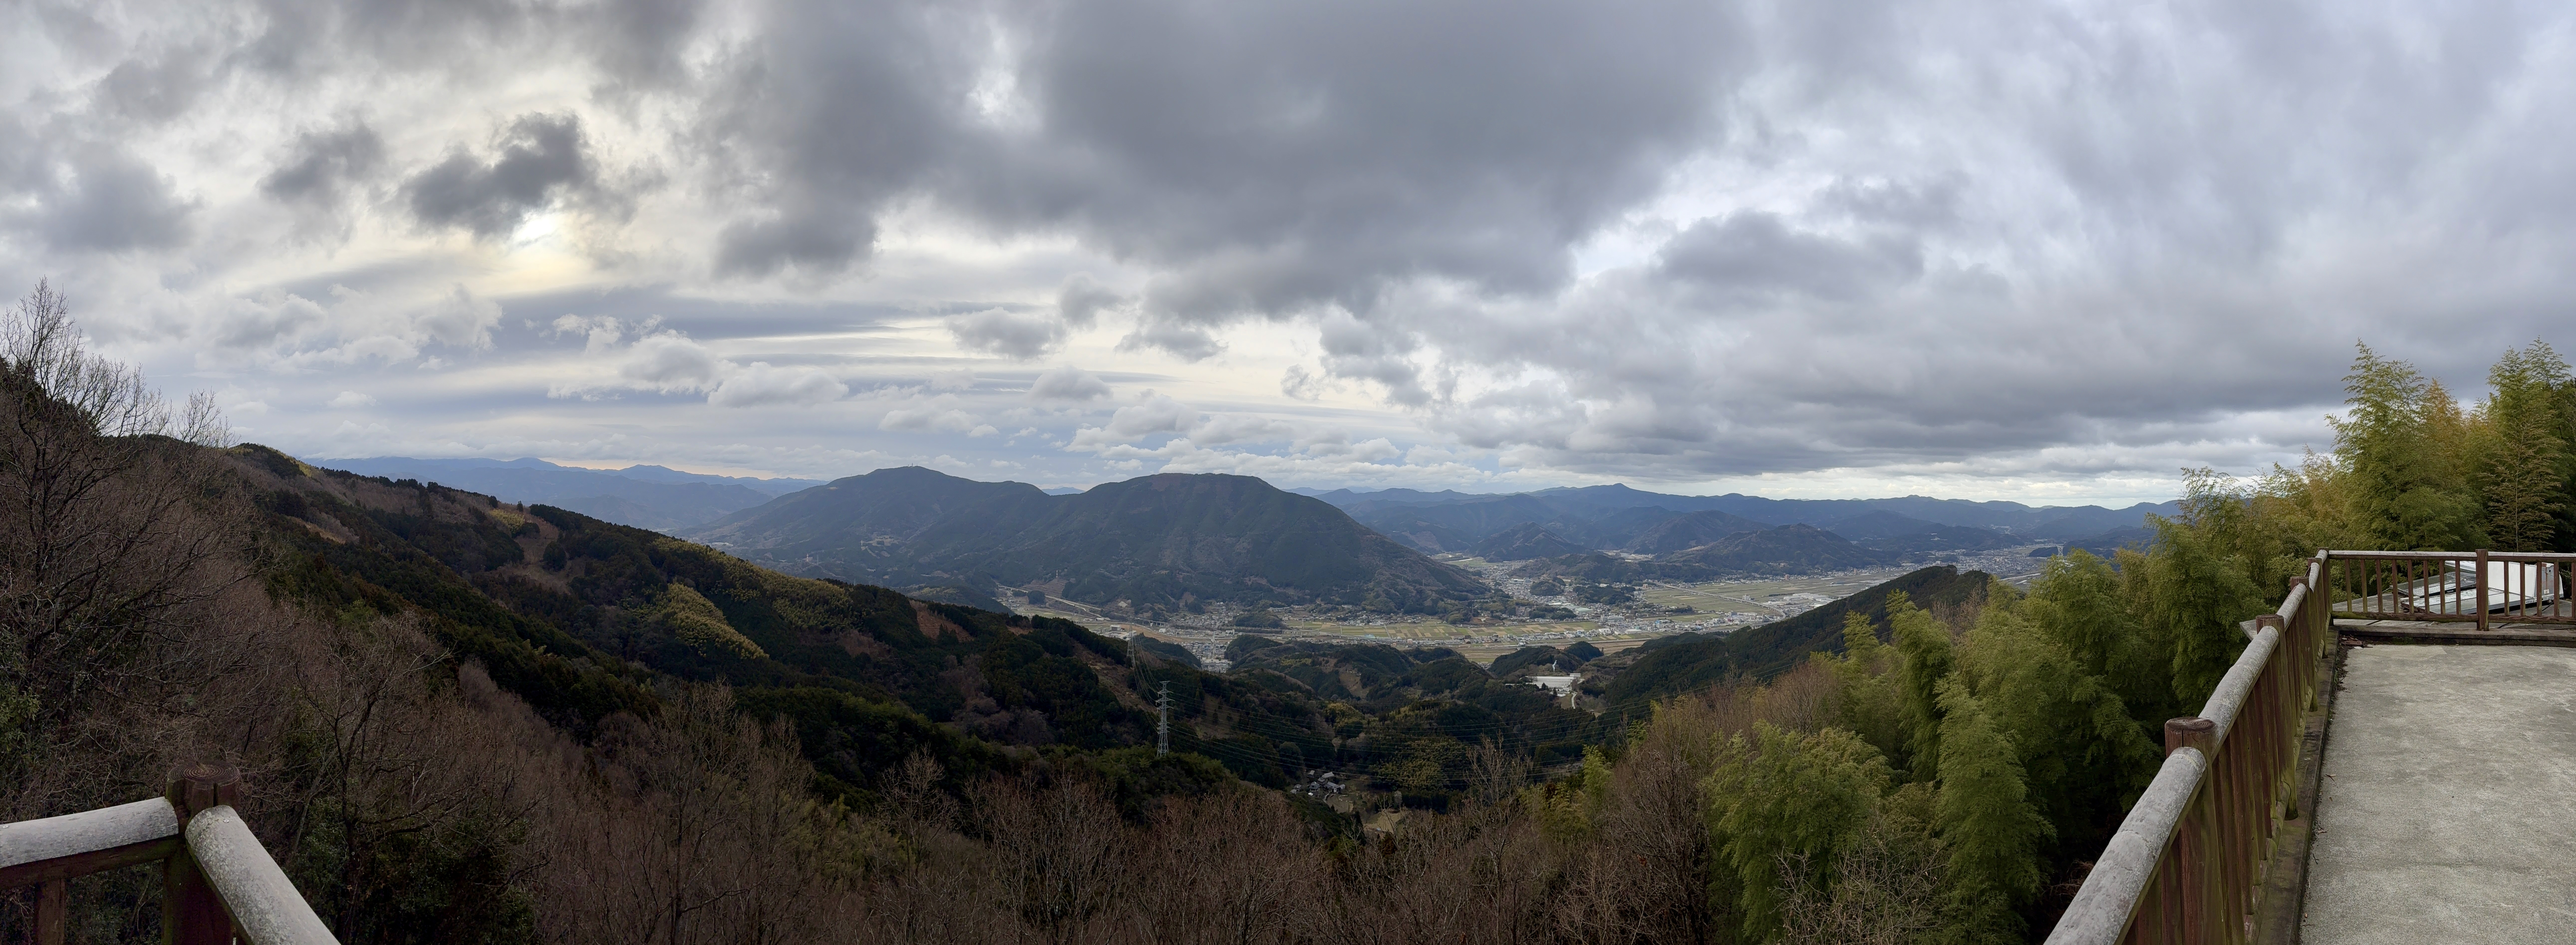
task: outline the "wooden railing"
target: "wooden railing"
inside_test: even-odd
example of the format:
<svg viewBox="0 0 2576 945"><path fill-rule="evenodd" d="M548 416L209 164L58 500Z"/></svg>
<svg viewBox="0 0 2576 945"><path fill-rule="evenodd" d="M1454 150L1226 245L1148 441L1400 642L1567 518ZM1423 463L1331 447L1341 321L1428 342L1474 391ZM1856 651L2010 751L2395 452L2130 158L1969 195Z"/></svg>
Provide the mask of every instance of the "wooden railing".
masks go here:
<svg viewBox="0 0 2576 945"><path fill-rule="evenodd" d="M62 945L68 920L68 880L108 869L159 862L163 869L162 940L170 945L225 945L237 940L256 945L338 945L335 938L285 876L235 810L239 789L237 772L202 764L172 772L166 796L97 810L0 825L0 889L39 885L35 929L38 945Z"/></svg>
<svg viewBox="0 0 2576 945"><path fill-rule="evenodd" d="M2337 551L2313 558L2276 612L2257 618L2245 649L2196 716L2171 720L2165 725L2167 759L2104 850L2047 941L2051 945L2112 945L2118 943L2239 943L2251 938L2253 921L2276 834L2295 797L2305 713L2316 704L2324 648L2330 644L2333 593L2316 591Z"/></svg>
<svg viewBox="0 0 2576 945"><path fill-rule="evenodd" d="M2571 578L2576 578L2576 553L2331 551L2324 556L2329 563L2328 586L2336 590L2335 617L2344 619L2450 622L2475 622L2482 631L2496 622L2576 624L2576 605L2570 605Z"/></svg>

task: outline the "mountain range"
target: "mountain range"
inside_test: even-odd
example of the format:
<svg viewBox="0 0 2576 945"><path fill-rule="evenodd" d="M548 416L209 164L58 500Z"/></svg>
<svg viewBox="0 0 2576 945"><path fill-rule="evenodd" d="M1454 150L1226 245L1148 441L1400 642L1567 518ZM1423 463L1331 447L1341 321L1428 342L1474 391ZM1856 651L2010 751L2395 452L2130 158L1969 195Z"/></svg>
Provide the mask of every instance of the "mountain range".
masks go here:
<svg viewBox="0 0 2576 945"><path fill-rule="evenodd" d="M612 471L565 466L533 458L498 460L474 458L442 459L378 457L327 461L332 467L363 475L436 484L491 495L504 501L551 505L614 523L666 532L709 522L729 513L761 505L776 497L823 484L821 480L735 477L690 473L655 465L636 465Z"/></svg>
<svg viewBox="0 0 2576 945"><path fill-rule="evenodd" d="M1385 611L1439 612L1484 593L1472 578L1426 556L1460 551L1493 561L1554 560L1544 570L1603 581L1654 577L1688 581L1738 573L1790 573L1917 561L1938 554L2048 541L2079 547L2126 542L2149 513L2173 513L2173 502L2114 509L1932 499L1784 500L1742 495L1682 496L1610 485L1495 495L1448 491L1282 491L1251 477L1167 474L1079 490L969 480L911 466L832 481L711 476L648 465L597 471L540 460L379 458L331 461L361 475L439 484L704 541L788 572L907 588L917 596L994 610L996 585L1024 587L1145 616L1222 601L1247 605L1335 602ZM1590 556L1613 550L1655 559L1639 564Z"/></svg>
<svg viewBox="0 0 2576 945"><path fill-rule="evenodd" d="M1489 593L1474 577L1372 531L1323 501L1282 491L1255 477L1164 474L1097 486L1079 493L1053 496L1029 484L978 482L914 466L852 476L732 514L680 535L785 572L892 586L1032 587L1058 597L1150 615L1221 601L1249 604L1342 604L1382 611L1437 613Z"/></svg>
<svg viewBox="0 0 2576 945"><path fill-rule="evenodd" d="M1348 512L1354 519L1419 550L1432 553L1473 551L1484 541L1507 530L1534 522L1553 536L1592 549L1663 554L1711 543L1730 535L1790 525L1813 526L1855 541L1896 541L1912 549L1968 549L1993 546L1964 530L1974 529L2024 542L2080 541L2144 524L2147 514L2178 514L2179 503L2140 503L2126 508L2030 506L2015 502L1946 500L1918 496L1848 500L1789 500L1740 495L1690 496L1655 493L1618 485L1556 488L1508 495L1400 489L1360 492L1345 489L1307 492Z"/></svg>

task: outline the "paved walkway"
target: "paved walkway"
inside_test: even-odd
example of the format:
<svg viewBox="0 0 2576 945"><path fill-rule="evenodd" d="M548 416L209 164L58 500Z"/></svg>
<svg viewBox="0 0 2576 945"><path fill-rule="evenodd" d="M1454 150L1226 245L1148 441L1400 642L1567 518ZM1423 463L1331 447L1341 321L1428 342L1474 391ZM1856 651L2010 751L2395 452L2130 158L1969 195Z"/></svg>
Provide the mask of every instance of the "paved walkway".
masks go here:
<svg viewBox="0 0 2576 945"><path fill-rule="evenodd" d="M2576 943L2576 649L2520 646L2374 646L2349 651L2329 733L2304 907L2303 942L2307 945L2398 943Z"/></svg>

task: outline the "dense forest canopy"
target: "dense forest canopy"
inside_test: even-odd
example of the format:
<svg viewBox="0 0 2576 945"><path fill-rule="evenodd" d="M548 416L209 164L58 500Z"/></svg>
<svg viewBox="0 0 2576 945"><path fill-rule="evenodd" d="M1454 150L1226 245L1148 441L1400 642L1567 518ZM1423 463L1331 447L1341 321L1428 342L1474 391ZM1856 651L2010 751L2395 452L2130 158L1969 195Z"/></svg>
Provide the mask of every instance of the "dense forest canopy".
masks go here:
<svg viewBox="0 0 2576 945"><path fill-rule="evenodd" d="M2537 341L2497 362L2486 399L2466 406L2404 364L2361 349L2333 451L2247 480L2194 471L2182 506L2141 547L2052 558L2025 590L1954 568L1928 568L1792 620L1723 637L1681 637L1622 654L1539 647L1482 667L1451 652L1240 637L1221 675L1069 622L926 600L879 587L783 575L669 536L430 484L333 472L230 437L207 399L165 404L134 371L87 352L60 297L40 288L0 325L0 819L21 821L153 796L174 762L221 760L249 778L245 815L299 888L346 942L1074 942L2016 942L2038 937L2157 766L2162 721L2194 712L2245 643L2237 624L2278 601L2297 562L2319 547L2569 549L2576 386L2559 356ZM157 881L128 869L75 884L75 934L87 942L156 938ZM1523 678L1600 666L1599 711L1572 709ZM26 936L31 898L20 889L0 908L0 936ZM1173 703L1172 755L1155 753L1156 698Z"/></svg>

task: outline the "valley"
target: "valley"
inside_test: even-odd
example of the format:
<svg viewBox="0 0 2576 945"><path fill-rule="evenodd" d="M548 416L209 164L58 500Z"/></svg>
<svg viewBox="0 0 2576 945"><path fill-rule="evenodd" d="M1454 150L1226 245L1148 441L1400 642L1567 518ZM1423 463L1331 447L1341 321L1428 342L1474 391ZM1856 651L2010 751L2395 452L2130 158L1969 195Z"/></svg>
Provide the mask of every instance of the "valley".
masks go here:
<svg viewBox="0 0 2576 945"><path fill-rule="evenodd" d="M1633 601L1616 604L1588 604L1561 594L1533 594L1535 562L1496 562L1452 552L1432 557L1467 572L1502 598L1568 611L1565 617L1479 616L1460 623L1427 614L1334 614L1334 608L1276 608L1282 627L1256 630L1231 624L1245 610L1229 604L1210 604L1204 613L1176 612L1158 620L1046 595L1043 588L1001 588L1000 596L1016 614L1071 619L1122 639L1140 634L1185 648L1209 671L1225 671L1227 645L1245 633L1318 643L1378 642L1402 648L1444 647L1482 665L1529 646L1567 646L1581 640L1609 654L1682 633L1725 633L1788 618L1895 579L1922 566L1922 562L1808 574L1762 576L1697 582L1647 581L1636 586ZM2026 585L2046 559L2031 557L2032 546L2017 545L1977 553L1939 556L1938 562L1992 574L2010 584ZM1026 603L1033 589L1045 603Z"/></svg>

